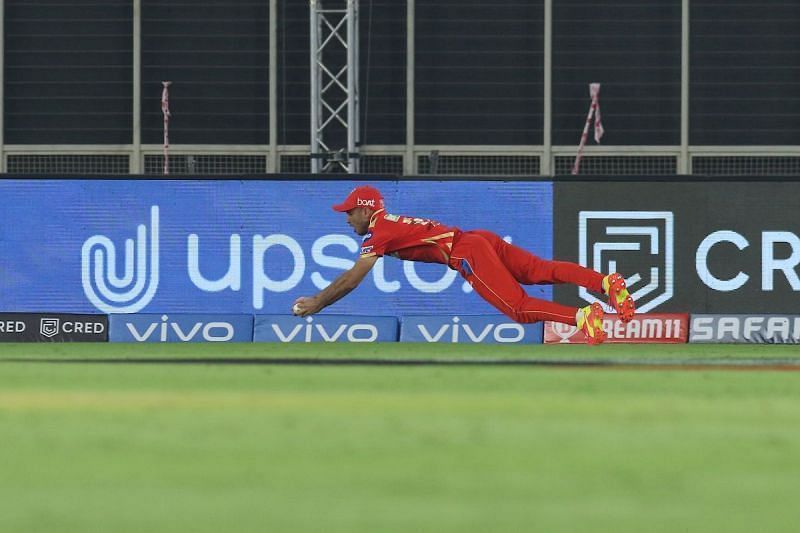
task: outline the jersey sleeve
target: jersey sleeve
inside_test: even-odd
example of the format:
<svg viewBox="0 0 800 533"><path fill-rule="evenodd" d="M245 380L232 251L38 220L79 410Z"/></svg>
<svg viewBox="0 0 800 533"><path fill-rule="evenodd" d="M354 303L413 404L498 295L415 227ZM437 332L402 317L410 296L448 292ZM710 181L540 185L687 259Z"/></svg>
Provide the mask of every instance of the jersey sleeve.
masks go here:
<svg viewBox="0 0 800 533"><path fill-rule="evenodd" d="M373 227L369 227L369 231L364 237L361 246L360 257L369 257L376 256L381 257L385 255L393 237L390 227L382 220L378 219Z"/></svg>

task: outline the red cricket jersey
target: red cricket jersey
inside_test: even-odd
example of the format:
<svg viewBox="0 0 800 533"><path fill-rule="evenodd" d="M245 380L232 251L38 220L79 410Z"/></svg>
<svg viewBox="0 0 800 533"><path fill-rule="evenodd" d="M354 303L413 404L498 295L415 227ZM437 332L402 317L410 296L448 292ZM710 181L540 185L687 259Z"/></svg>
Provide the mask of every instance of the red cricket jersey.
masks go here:
<svg viewBox="0 0 800 533"><path fill-rule="evenodd" d="M458 228L444 225L432 220L399 215L388 214L382 209L373 214L370 223L368 232L364 237L361 249L360 257L380 256L389 255L406 260L433 263L447 264L453 244L453 239L461 232Z"/></svg>

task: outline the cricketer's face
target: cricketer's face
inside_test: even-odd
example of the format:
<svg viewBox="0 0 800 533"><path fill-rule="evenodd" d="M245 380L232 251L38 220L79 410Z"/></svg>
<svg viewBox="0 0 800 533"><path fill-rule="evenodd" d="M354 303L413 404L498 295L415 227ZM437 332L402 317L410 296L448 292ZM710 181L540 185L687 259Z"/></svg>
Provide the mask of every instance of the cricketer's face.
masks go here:
<svg viewBox="0 0 800 533"><path fill-rule="evenodd" d="M371 216L373 211L364 207L357 207L347 211L347 222L354 230L357 234L362 236L367 233Z"/></svg>

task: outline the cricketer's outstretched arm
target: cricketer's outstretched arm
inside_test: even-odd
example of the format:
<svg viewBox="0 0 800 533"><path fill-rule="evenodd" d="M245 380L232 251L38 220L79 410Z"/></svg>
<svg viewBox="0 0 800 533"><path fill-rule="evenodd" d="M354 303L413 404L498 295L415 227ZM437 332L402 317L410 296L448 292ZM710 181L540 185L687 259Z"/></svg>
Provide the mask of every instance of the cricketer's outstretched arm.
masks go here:
<svg viewBox="0 0 800 533"><path fill-rule="evenodd" d="M373 267L379 257L376 256L359 258L351 269L343 273L327 287L312 297L301 297L296 300L292 310L294 314L302 317L317 313L326 307L336 302L357 287Z"/></svg>

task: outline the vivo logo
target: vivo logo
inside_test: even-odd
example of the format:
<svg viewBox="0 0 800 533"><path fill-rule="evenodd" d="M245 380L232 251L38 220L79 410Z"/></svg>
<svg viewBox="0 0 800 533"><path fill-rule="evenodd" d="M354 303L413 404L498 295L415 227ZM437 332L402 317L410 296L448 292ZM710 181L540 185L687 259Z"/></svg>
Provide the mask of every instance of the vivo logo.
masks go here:
<svg viewBox="0 0 800 533"><path fill-rule="evenodd" d="M167 343L172 332L182 342L188 342L196 340L211 342L225 342L234 338L235 328L231 323L219 321L205 323L200 321L182 326L177 322L170 322L168 315L161 315L161 322L153 322L147 325L143 326L141 330L132 322L127 322L126 326L132 337L138 342L158 341Z"/></svg>
<svg viewBox="0 0 800 533"><path fill-rule="evenodd" d="M500 324L490 323L483 325L472 326L468 323L460 324L461 319L457 316L452 318L452 324L444 324L438 327L432 327L430 331L427 326L421 323L416 326L423 339L428 342L449 342L454 343L465 342L480 343L486 341L490 336L496 343L519 343L525 336L525 329L521 324L511 323L504 323Z"/></svg>
<svg viewBox="0 0 800 533"><path fill-rule="evenodd" d="M313 317L300 318L286 315L264 315L255 317L253 336L255 342L309 343L314 342L397 342L397 317L386 317L346 315L317 315Z"/></svg>
<svg viewBox="0 0 800 533"><path fill-rule="evenodd" d="M271 324L272 330L281 342L290 342L302 339L303 342L312 342L316 341L335 342L341 339L350 342L376 342L379 332L375 325L366 323L342 324L327 327L319 323L314 323L313 317L306 317L306 324L298 324L285 331L276 323Z"/></svg>

